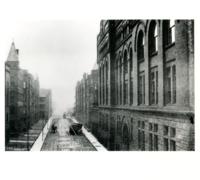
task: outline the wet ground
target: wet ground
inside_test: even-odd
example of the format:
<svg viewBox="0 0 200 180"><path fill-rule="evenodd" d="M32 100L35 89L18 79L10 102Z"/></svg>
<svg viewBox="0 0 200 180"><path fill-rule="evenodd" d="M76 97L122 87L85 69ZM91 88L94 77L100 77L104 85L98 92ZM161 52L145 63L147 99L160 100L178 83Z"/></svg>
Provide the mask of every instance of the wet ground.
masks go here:
<svg viewBox="0 0 200 180"><path fill-rule="evenodd" d="M84 135L78 136L77 135L73 136L69 134L69 129L70 125L72 122L71 120L67 118L68 119L60 119L55 122L55 123L57 127L57 132L55 133L51 133L53 132L49 131L42 147L41 151L95 151L95 149L93 146Z"/></svg>

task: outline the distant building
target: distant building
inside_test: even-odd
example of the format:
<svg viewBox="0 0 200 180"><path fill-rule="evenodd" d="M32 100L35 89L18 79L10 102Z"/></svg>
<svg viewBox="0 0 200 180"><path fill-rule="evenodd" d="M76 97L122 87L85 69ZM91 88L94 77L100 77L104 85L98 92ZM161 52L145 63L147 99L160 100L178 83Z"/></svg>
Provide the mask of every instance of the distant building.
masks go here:
<svg viewBox="0 0 200 180"><path fill-rule="evenodd" d="M84 73L83 78L80 82L77 83L76 90L76 106L75 110L76 118L82 123L89 128L92 128L92 122L90 122L90 116L92 115L90 111L90 110L98 105L98 71L95 69L93 69L89 75Z"/></svg>
<svg viewBox="0 0 200 180"><path fill-rule="evenodd" d="M48 120L51 117L52 113L52 99L51 95L52 97L51 90L49 89L40 89L40 99L39 103L40 111L40 119Z"/></svg>
<svg viewBox="0 0 200 180"><path fill-rule="evenodd" d="M10 68L10 79L11 83L10 92L10 133L11 135L15 135L21 132L22 132L25 127L24 119L23 102L24 99L23 98L23 74L19 66L19 62L18 57L19 50L15 48L15 44L13 43L12 43L8 57L6 62Z"/></svg>

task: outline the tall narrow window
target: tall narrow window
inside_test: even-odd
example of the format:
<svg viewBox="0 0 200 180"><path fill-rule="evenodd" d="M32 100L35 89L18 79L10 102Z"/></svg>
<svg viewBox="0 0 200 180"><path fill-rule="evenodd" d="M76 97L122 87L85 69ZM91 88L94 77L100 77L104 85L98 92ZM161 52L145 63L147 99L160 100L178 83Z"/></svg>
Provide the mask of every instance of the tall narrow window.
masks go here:
<svg viewBox="0 0 200 180"><path fill-rule="evenodd" d="M137 55L138 61L140 61L144 60L144 35L142 31L140 31L138 36L137 49Z"/></svg>
<svg viewBox="0 0 200 180"><path fill-rule="evenodd" d="M128 104L128 64L127 55L127 51L125 51L124 54L124 104Z"/></svg>
<svg viewBox="0 0 200 180"><path fill-rule="evenodd" d="M170 67L167 67L166 70L166 104L169 104L171 101L171 71Z"/></svg>
<svg viewBox="0 0 200 180"><path fill-rule="evenodd" d="M168 139L166 138L164 138L164 150L167 151L169 150L169 146Z"/></svg>
<svg viewBox="0 0 200 180"><path fill-rule="evenodd" d="M176 128L172 127L169 127L165 125L163 126L163 130L164 140L163 138L164 146L164 150L166 151L170 151L168 150L172 151L176 151L176 141L174 139L176 136Z"/></svg>
<svg viewBox="0 0 200 180"><path fill-rule="evenodd" d="M153 137L152 133L149 133L149 150L152 151L153 149Z"/></svg>
<svg viewBox="0 0 200 180"><path fill-rule="evenodd" d="M104 102L103 99L104 99L103 90L104 87L102 86L104 86L103 81L104 83L103 77L104 79L103 71L104 73L103 66L102 64L101 71L101 95L102 93L101 102L102 106Z"/></svg>
<svg viewBox="0 0 200 180"><path fill-rule="evenodd" d="M99 73L99 79L100 77L99 83L100 87L99 90L100 100L99 98L100 105L102 103L101 98L102 97L101 92L101 85L102 87L101 82L101 78L102 80L101 75L101 68L100 66Z"/></svg>
<svg viewBox="0 0 200 180"><path fill-rule="evenodd" d="M102 70L102 104L104 104L105 100L104 102L105 92L105 84L104 81L105 83L104 78L104 70L105 72L104 68L105 70L105 66L103 63Z"/></svg>
<svg viewBox="0 0 200 180"><path fill-rule="evenodd" d="M150 70L150 104L158 104L158 68L156 67L152 68Z"/></svg>
<svg viewBox="0 0 200 180"><path fill-rule="evenodd" d="M141 133L139 129L138 132L138 148L141 149Z"/></svg>
<svg viewBox="0 0 200 180"><path fill-rule="evenodd" d="M174 43L175 41L175 20L170 20L169 33L171 37L170 38L171 43Z"/></svg>
<svg viewBox="0 0 200 180"><path fill-rule="evenodd" d="M150 25L149 34L149 51L150 55L154 54L158 49L158 31L156 21L152 21Z"/></svg>
<svg viewBox="0 0 200 180"><path fill-rule="evenodd" d="M141 72L140 71L138 81L139 85L138 90L138 103L139 105L144 104L145 104L145 76L144 72L145 71Z"/></svg>
<svg viewBox="0 0 200 180"><path fill-rule="evenodd" d="M142 145L141 150L144 151L145 149L145 131L142 131L142 135L141 133L142 137Z"/></svg>
<svg viewBox="0 0 200 180"><path fill-rule="evenodd" d="M170 140L170 151L176 151L176 142L174 140Z"/></svg>
<svg viewBox="0 0 200 180"><path fill-rule="evenodd" d="M130 51L130 103L132 106L133 102L133 54L131 53L133 53L131 48Z"/></svg>
<svg viewBox="0 0 200 180"><path fill-rule="evenodd" d="M154 135L154 150L157 151L158 151L158 135Z"/></svg>
<svg viewBox="0 0 200 180"><path fill-rule="evenodd" d="M108 70L109 72L108 66L108 62L106 62L106 103L108 106Z"/></svg>
<svg viewBox="0 0 200 180"><path fill-rule="evenodd" d="M143 121L139 122L141 121L138 121L138 148L143 151L145 150L145 122Z"/></svg>
<svg viewBox="0 0 200 180"><path fill-rule="evenodd" d="M119 56L118 65L118 78L117 76L118 84L118 106L120 103L120 81L121 83L120 78L121 76L120 75L121 70L120 67L121 60L120 62L120 58Z"/></svg>
<svg viewBox="0 0 200 180"><path fill-rule="evenodd" d="M165 104L175 104L176 102L176 70L175 61L171 61L173 62L170 62L166 64L165 73Z"/></svg>
<svg viewBox="0 0 200 180"><path fill-rule="evenodd" d="M157 26L156 24L154 31L154 35L155 47L155 51L159 50L158 49L158 31Z"/></svg>
<svg viewBox="0 0 200 180"><path fill-rule="evenodd" d="M130 49L130 103L132 106L133 102L133 64L132 53L132 49Z"/></svg>
<svg viewBox="0 0 200 180"><path fill-rule="evenodd" d="M167 46L168 46L174 43L175 41L175 20L164 20L163 23L163 31L164 35L163 33L164 39L164 45Z"/></svg>
<svg viewBox="0 0 200 180"><path fill-rule="evenodd" d="M123 76L122 75L123 69L122 58L120 61L120 104L122 104L122 83L123 81L122 82L123 78L122 80Z"/></svg>
<svg viewBox="0 0 200 180"><path fill-rule="evenodd" d="M176 103L176 67L174 64L172 67L172 84L173 90L172 88L173 92L173 96L172 101L173 104Z"/></svg>
<svg viewBox="0 0 200 180"><path fill-rule="evenodd" d="M115 86L116 84L115 90L116 88L115 95L115 103L117 106L118 102L118 61L116 61L115 66Z"/></svg>

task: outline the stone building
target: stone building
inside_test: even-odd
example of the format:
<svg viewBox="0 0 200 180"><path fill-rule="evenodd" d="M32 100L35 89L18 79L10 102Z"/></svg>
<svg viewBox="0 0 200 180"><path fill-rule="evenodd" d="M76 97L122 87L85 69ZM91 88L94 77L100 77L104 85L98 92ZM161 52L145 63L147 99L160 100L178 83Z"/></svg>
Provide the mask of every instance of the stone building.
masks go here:
<svg viewBox="0 0 200 180"><path fill-rule="evenodd" d="M26 70L21 70L23 73L23 78L24 100L24 118L25 120L29 119L29 121L26 121L29 123L27 127L30 126L31 126L36 123L39 119L39 86L39 82L38 78L34 79L33 75L27 72L29 71Z"/></svg>
<svg viewBox="0 0 200 180"><path fill-rule="evenodd" d="M39 97L40 95L39 103L40 115L40 119L46 120L46 121L51 117L52 113L52 97L51 90L49 89L40 89Z"/></svg>
<svg viewBox="0 0 200 180"><path fill-rule="evenodd" d="M194 31L194 24L193 20L102 20L100 24L100 32L97 38L98 87L98 109L93 109L93 114L96 114L91 121L96 121L98 128L95 133L100 142L110 150L122 150L165 151L194 150Z"/></svg>
<svg viewBox="0 0 200 180"><path fill-rule="evenodd" d="M95 123L95 122L90 121L92 120L91 115L92 117L92 111L90 110L98 106L98 72L96 68L94 67L90 74L86 74L86 72L83 76L83 79L77 83L76 90L76 103L75 108L76 106L75 113L76 117L79 122L83 123L87 128L94 129Z"/></svg>
<svg viewBox="0 0 200 180"><path fill-rule="evenodd" d="M88 117L87 106L87 77L88 76L85 72L82 79L82 80L77 83L76 90L76 117L78 121L85 125L87 124L88 120L86 117Z"/></svg>
<svg viewBox="0 0 200 180"><path fill-rule="evenodd" d="M9 135L7 132L6 136L17 136L21 133L27 131L28 128L33 124L39 120L39 116L35 116L35 114L38 114L39 106L38 101L39 103L39 80L37 79L35 80L33 76L26 70L20 68L19 63L19 50L15 48L15 46L14 42L12 42L8 57L6 62L6 66L9 66L10 72L10 103L9 124ZM9 104L7 98L5 104ZM37 108L34 107L37 106Z"/></svg>
<svg viewBox="0 0 200 180"><path fill-rule="evenodd" d="M24 126L23 111L23 74L19 66L19 62L18 57L19 50L15 48L15 44L13 43L12 43L7 60L7 62L6 62L10 68L10 79L11 83L10 92L10 133L14 135L18 134L18 133L23 131Z"/></svg>

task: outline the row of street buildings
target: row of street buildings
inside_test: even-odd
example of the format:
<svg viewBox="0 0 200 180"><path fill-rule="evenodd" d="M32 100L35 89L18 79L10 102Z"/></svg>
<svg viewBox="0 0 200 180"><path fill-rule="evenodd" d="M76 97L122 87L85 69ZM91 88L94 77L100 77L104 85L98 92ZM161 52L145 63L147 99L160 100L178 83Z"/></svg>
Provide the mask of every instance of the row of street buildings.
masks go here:
<svg viewBox="0 0 200 180"><path fill-rule="evenodd" d="M32 125L36 124L40 120L42 119L47 121L52 114L51 91L50 89L41 89L40 86L38 77L34 78L34 76L24 69L21 69L19 65L19 50L15 48L14 42L13 42L10 49L7 60L5 63L5 142L7 146L10 139L15 138L20 134L26 132L30 129Z"/></svg>
<svg viewBox="0 0 200 180"><path fill-rule="evenodd" d="M76 103L75 112L76 118L92 131L92 132L108 150L169 151L186 151L195 149L195 142L194 97L194 20L102 20L100 24L100 31L97 37L97 68L93 69L90 75L84 74L82 80L77 83L76 92Z"/></svg>

